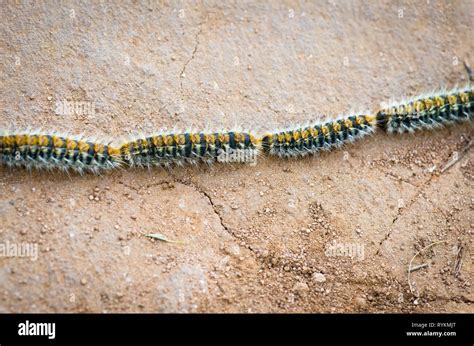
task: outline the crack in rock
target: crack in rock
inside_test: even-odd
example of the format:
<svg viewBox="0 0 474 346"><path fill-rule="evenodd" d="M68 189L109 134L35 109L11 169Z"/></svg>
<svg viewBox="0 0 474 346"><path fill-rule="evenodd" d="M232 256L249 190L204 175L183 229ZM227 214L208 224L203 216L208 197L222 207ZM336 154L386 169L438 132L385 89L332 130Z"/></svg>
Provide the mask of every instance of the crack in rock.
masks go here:
<svg viewBox="0 0 474 346"><path fill-rule="evenodd" d="M405 207L400 208L395 216L392 220L392 225L395 225L399 218L401 216L415 204L419 199L420 194L422 194L425 189L429 186L433 178L432 174L425 182L423 182L418 190L415 194L410 200L407 206ZM385 236L379 243L379 248L376 253L377 255L380 254L381 246L382 248L383 243L389 239L393 231L393 227L390 227L389 231L388 232Z"/></svg>
<svg viewBox="0 0 474 346"><path fill-rule="evenodd" d="M212 198L209 193L201 188L183 180L173 177L175 183L184 185L191 188L206 198L209 202L214 212L219 219L222 228L230 235L234 238L234 241L239 241L239 237L235 235L234 231L232 231L229 227L225 225L224 220ZM240 245L249 250L260 262L262 261L257 255L254 248L248 244Z"/></svg>
<svg viewBox="0 0 474 346"><path fill-rule="evenodd" d="M199 24L199 30L195 37L195 42L196 40L195 46L190 58L185 62L179 76L180 78L180 85L181 91L183 88L183 77L184 79L186 73L186 69L190 62L194 59L198 49L200 43L199 38L202 33L202 24Z"/></svg>
<svg viewBox="0 0 474 346"><path fill-rule="evenodd" d="M232 237L237 238L233 232L233 231L228 228L225 224L223 219L210 195L205 191L194 185L185 181L175 178L174 179L175 182L189 187L193 189L206 198L209 202L214 212L218 217L221 225L224 230L232 236Z"/></svg>

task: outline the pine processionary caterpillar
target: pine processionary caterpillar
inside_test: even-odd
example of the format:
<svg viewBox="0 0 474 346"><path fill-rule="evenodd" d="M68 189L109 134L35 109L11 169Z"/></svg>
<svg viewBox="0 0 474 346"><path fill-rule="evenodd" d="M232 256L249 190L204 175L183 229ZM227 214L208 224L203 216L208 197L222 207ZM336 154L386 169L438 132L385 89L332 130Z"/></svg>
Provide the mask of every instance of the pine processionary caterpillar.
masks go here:
<svg viewBox="0 0 474 346"><path fill-rule="evenodd" d="M471 85L461 89L455 89L445 92L434 93L430 95L416 97L407 101L393 104L377 113L377 119L380 125L389 133L398 133L413 132L417 130L432 129L459 122L469 121L474 113L474 91Z"/></svg>
<svg viewBox="0 0 474 346"><path fill-rule="evenodd" d="M120 151L122 159L127 165L143 167L181 165L188 163L194 164L200 162L212 163L217 160L220 154L228 152L231 150L258 150L258 141L256 137L248 133L235 131L225 132L208 133L198 132L194 133L190 132L180 133L162 133L150 136L146 136L123 143L120 147Z"/></svg>
<svg viewBox="0 0 474 346"><path fill-rule="evenodd" d="M143 167L160 166L166 167L188 163L194 164L200 162L212 163L221 159L220 155L238 150L251 151L257 154L261 151L271 156L286 157L296 157L334 148L372 134L378 126L390 133L402 133L435 128L448 124L472 120L474 111L474 91L471 85L464 88L417 97L407 101L393 104L375 113L357 114L304 126L272 132L259 136L246 132L235 131L160 133L148 136L140 136L115 146L107 142L64 135L25 131L0 132L0 164L33 168L75 170L79 172L90 171L95 173L116 168L122 165Z"/></svg>
<svg viewBox="0 0 474 346"><path fill-rule="evenodd" d="M0 133L0 162L9 166L22 166L28 168L42 168L49 169L56 168L64 170L72 169L81 173L85 171L89 171L97 173L105 169L111 169L119 166L121 162L120 151L116 148L104 143L85 139L80 137L61 136L56 134L30 133L26 131L22 132Z"/></svg>
<svg viewBox="0 0 474 346"><path fill-rule="evenodd" d="M313 124L309 126L303 126L292 129L267 134L263 136L262 143L263 150L273 156L286 157L291 157L302 156L324 150L329 150L340 146L347 142L351 142L370 134L375 131L377 123L376 117L372 115L365 115L359 114L333 120L318 124Z"/></svg>

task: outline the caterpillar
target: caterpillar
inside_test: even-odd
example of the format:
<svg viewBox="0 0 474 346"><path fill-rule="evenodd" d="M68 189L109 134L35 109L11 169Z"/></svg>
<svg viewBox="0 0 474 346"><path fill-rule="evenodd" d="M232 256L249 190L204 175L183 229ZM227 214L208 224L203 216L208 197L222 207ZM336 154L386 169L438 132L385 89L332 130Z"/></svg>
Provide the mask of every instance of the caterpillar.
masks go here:
<svg viewBox="0 0 474 346"><path fill-rule="evenodd" d="M375 113L357 114L258 135L243 131L191 132L162 132L146 136L141 136L127 140L116 146L109 142L52 133L21 131L0 132L0 164L17 167L74 170L80 173L87 171L97 173L125 165L130 167L173 166L180 166L187 163L196 164L200 162L211 163L217 161L232 162L227 155L237 151L254 152L251 157L259 156L260 151L270 156L287 157L296 157L334 148L372 134L379 127L390 133L403 133L426 129L431 129L454 123L471 120L474 112L474 91L471 85L464 88L445 91L417 97L385 107Z"/></svg>
<svg viewBox="0 0 474 346"><path fill-rule="evenodd" d="M376 114L378 124L382 127L389 133L400 133L413 132L417 130L434 129L442 126L465 121L469 121L474 113L474 90L471 85L460 89L454 89L450 91L443 91L423 96L419 96L400 103L395 103L386 108L379 110Z"/></svg>
<svg viewBox="0 0 474 346"><path fill-rule="evenodd" d="M21 166L29 169L34 168L40 168L48 169L57 168L63 170L71 169L81 173L87 171L98 173L103 170L119 167L122 162L119 150L109 144L80 137L74 137L63 135L24 131L13 131L9 132L0 133L0 163L10 166Z"/></svg>
<svg viewBox="0 0 474 346"><path fill-rule="evenodd" d="M186 163L195 164L199 162L211 163L219 159L220 155L236 150L250 150L259 152L259 140L253 135L246 132L232 131L227 132L210 132L159 133L148 136L144 136L122 143L119 148L122 161L131 166L136 166L140 167L182 165Z"/></svg>
<svg viewBox="0 0 474 346"><path fill-rule="evenodd" d="M353 141L373 133L376 129L377 121L376 116L368 114L357 114L328 121L321 123L317 123L306 126L297 126L293 129L289 129L265 134L262 139L262 150L272 156L287 157L292 157L303 156L323 150L329 150L340 146L345 143Z"/></svg>

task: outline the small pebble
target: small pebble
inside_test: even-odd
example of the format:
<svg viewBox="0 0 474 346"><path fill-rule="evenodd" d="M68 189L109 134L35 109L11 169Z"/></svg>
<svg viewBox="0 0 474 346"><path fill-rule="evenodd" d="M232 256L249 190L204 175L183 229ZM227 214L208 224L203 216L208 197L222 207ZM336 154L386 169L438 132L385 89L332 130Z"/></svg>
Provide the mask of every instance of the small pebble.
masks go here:
<svg viewBox="0 0 474 346"><path fill-rule="evenodd" d="M326 281L326 279L324 275L325 274L319 273L315 272L317 273L313 273L312 278L312 280L318 283L322 283Z"/></svg>
<svg viewBox="0 0 474 346"><path fill-rule="evenodd" d="M367 304L366 300L362 297L358 297L355 299L355 303L360 307L365 307Z"/></svg>
<svg viewBox="0 0 474 346"><path fill-rule="evenodd" d="M304 282L297 282L293 288L293 291L298 294L301 295L308 291L309 289L308 285Z"/></svg>

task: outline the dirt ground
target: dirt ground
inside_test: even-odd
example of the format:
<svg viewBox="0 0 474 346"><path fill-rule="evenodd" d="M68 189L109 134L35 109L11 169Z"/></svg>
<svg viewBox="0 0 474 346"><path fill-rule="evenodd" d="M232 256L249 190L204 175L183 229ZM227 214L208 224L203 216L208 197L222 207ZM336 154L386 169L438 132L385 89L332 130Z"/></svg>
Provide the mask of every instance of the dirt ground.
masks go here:
<svg viewBox="0 0 474 346"><path fill-rule="evenodd" d="M191 167L176 169L120 170L99 176L32 171L0 167L0 244L37 246L37 257L0 256L0 312L473 312L474 150L468 146L474 135L472 123L403 137L378 134L337 151L297 160L259 159L256 166L241 164ZM256 132L357 110L376 109L380 102L468 82L461 61L474 62L474 1L346 1L166 2L74 2L0 2L1 87L0 128L38 128L114 138L152 129L227 128L237 125ZM57 107L69 103L90 105L87 111L61 112ZM144 237L141 233L159 233L183 243L165 242ZM431 245L413 260L412 266L424 265L410 274L411 289L406 271L414 254ZM442 170L451 160L458 160L448 170Z"/></svg>

